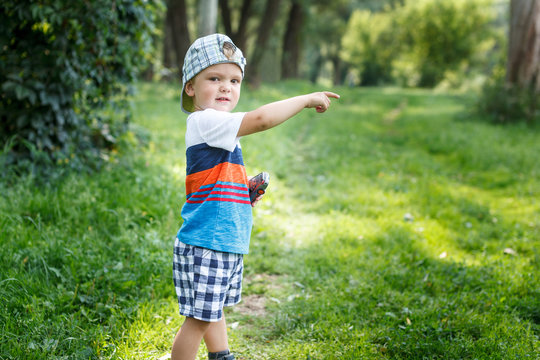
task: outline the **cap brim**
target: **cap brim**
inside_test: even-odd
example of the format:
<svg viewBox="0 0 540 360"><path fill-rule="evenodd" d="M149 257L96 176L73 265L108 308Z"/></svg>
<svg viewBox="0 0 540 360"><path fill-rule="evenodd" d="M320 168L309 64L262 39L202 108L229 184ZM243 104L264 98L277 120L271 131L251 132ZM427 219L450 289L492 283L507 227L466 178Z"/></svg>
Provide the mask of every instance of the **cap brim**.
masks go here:
<svg viewBox="0 0 540 360"><path fill-rule="evenodd" d="M181 99L181 108L183 112L187 114L191 114L194 110L194 106L193 99L192 97L188 96L184 89L182 90Z"/></svg>

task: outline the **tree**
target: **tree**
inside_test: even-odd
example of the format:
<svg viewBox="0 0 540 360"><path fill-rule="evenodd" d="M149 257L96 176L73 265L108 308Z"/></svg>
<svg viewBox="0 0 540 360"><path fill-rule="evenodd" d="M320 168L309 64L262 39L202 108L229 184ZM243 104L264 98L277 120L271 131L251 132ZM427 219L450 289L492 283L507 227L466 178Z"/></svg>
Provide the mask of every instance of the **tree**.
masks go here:
<svg viewBox="0 0 540 360"><path fill-rule="evenodd" d="M256 46L253 52L247 68L247 80L251 85L256 87L260 85L261 80L259 67L263 56L275 22L279 14L281 0L267 0L264 12L264 16L259 26L257 34Z"/></svg>
<svg viewBox="0 0 540 360"><path fill-rule="evenodd" d="M510 28L506 79L509 84L516 86L522 89L529 89L537 93L540 92L540 0L512 0L510 6Z"/></svg>
<svg viewBox="0 0 540 360"><path fill-rule="evenodd" d="M382 12L373 13L367 10L355 10L349 21L347 30L342 39L342 50L341 55L345 61L353 67L358 78L360 86L374 86L383 84L391 81L392 62L398 54L396 42L395 29L392 22L393 18L390 14Z"/></svg>
<svg viewBox="0 0 540 360"><path fill-rule="evenodd" d="M212 34L216 32L217 26L217 13L218 7L217 0L199 0L198 5L198 36L200 37Z"/></svg>
<svg viewBox="0 0 540 360"><path fill-rule="evenodd" d="M167 4L167 8L165 21L165 25L163 53L163 63L165 67L170 68L176 67L178 69L182 68L184 57L191 43L189 34L185 0L169 0Z"/></svg>
<svg viewBox="0 0 540 360"><path fill-rule="evenodd" d="M292 78L297 78L299 74L298 68L302 46L301 39L304 20L304 8L301 0L294 0L291 7L283 42L283 49L281 67L281 76L283 79Z"/></svg>
<svg viewBox="0 0 540 360"><path fill-rule="evenodd" d="M233 41L244 53L247 53L247 26L249 18L251 17L253 0L243 0L240 11L240 14L237 28L234 31L233 29L231 17L231 9L229 5L229 1L225 0L220 0L219 3L221 11L222 19L225 32Z"/></svg>
<svg viewBox="0 0 540 360"><path fill-rule="evenodd" d="M400 53L394 65L394 72L400 77L405 78L407 85L432 87L440 83L448 72L457 71L460 67L467 66L474 57L483 41L490 38L490 23L493 18L493 13L488 1L484 0L455 0L451 1L437 0L406 0L403 5L396 8L397 30L397 37L401 46ZM418 79L413 81L409 79Z"/></svg>
<svg viewBox="0 0 540 360"><path fill-rule="evenodd" d="M511 0L510 5L510 14L508 42L508 47L506 52L499 62L494 68L490 78L486 82L476 103L477 111L488 116L494 123L508 123L525 121L531 124L540 121L540 114L537 109L540 99L540 0Z"/></svg>
<svg viewBox="0 0 540 360"><path fill-rule="evenodd" d="M343 62L340 55L341 51L341 40L346 30L348 20L351 14L353 7L359 5L354 2L346 0L336 0L331 2L320 0L312 0L306 23L308 32L311 36L307 38L308 47L306 52L310 55L307 61L311 66L310 77L312 81L317 80L320 70L326 62L331 61L333 70L332 76L334 85L340 85L343 81L347 66Z"/></svg>

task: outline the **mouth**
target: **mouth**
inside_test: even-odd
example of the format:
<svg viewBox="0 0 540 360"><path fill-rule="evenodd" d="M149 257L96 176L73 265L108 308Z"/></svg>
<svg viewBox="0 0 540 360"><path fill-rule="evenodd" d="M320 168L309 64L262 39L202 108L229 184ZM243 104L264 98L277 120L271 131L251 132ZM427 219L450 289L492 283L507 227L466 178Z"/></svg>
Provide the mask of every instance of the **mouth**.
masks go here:
<svg viewBox="0 0 540 360"><path fill-rule="evenodd" d="M220 97L216 98L216 101L221 102L226 102L230 101L230 99L226 97Z"/></svg>

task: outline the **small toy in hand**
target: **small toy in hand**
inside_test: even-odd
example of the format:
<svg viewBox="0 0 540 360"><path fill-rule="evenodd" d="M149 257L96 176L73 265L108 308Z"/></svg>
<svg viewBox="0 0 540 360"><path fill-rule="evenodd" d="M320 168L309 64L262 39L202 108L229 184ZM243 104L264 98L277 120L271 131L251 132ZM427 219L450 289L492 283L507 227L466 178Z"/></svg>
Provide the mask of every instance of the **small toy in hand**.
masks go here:
<svg viewBox="0 0 540 360"><path fill-rule="evenodd" d="M269 174L266 172L262 172L249 180L249 192L251 204L253 204L259 196L261 196L264 194L269 182Z"/></svg>

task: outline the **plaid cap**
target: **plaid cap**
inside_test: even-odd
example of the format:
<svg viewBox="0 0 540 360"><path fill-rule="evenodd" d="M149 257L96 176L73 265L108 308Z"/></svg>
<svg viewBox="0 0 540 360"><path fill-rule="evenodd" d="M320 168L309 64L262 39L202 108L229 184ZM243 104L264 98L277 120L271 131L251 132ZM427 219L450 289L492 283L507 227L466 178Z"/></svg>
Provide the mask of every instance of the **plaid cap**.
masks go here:
<svg viewBox="0 0 540 360"><path fill-rule="evenodd" d="M181 100L181 107L184 112L188 114L194 111L193 99L185 93L185 87L187 82L193 78L199 73L205 69L213 65L223 63L232 63L238 65L242 72L242 78L244 75L244 70L246 61L241 50L235 46L231 39L227 36L222 34L213 34L197 39L190 47L185 56L182 72L183 72L183 82ZM223 51L223 47L226 42L230 43L234 52L233 56L229 60Z"/></svg>

